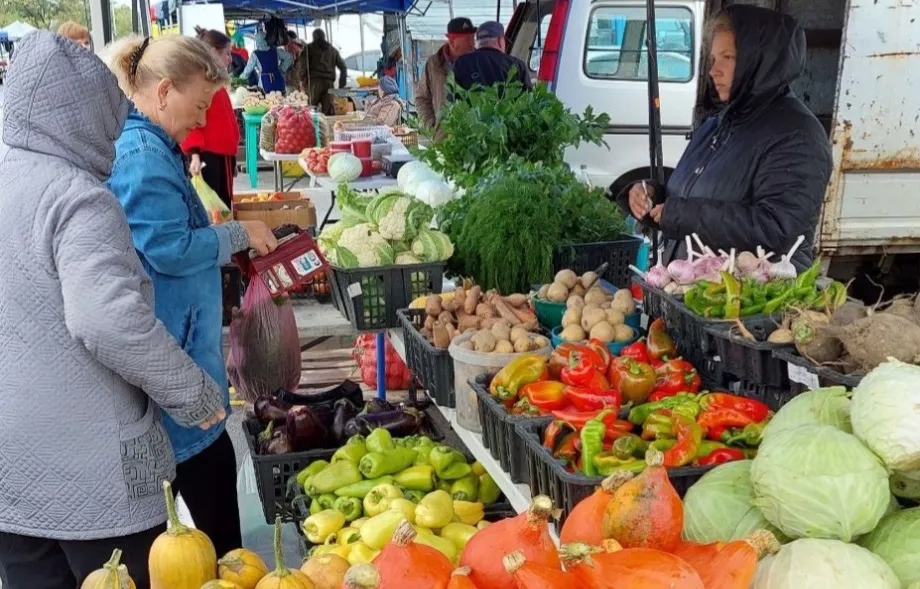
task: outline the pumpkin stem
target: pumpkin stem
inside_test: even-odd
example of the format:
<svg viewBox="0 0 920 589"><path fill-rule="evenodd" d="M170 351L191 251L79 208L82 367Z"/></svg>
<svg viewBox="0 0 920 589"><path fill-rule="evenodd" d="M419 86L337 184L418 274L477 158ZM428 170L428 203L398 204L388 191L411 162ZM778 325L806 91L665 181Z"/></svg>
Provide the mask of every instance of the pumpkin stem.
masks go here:
<svg viewBox="0 0 920 589"><path fill-rule="evenodd" d="M471 573L471 567L461 567L454 570L451 576L469 576Z"/></svg>
<svg viewBox="0 0 920 589"><path fill-rule="evenodd" d="M117 589L130 589L132 586L132 579L131 579L126 565L120 564L116 570L116 576L119 585Z"/></svg>
<svg viewBox="0 0 920 589"><path fill-rule="evenodd" d="M524 554L520 551L515 551L503 557L502 562L504 567L508 574L512 575L523 566L526 560Z"/></svg>
<svg viewBox="0 0 920 589"><path fill-rule="evenodd" d="M774 554L780 550L781 546L774 534L767 530L762 529L754 531L744 541L753 547L759 558Z"/></svg>
<svg viewBox="0 0 920 589"><path fill-rule="evenodd" d="M630 472L624 470L622 471L616 471L601 482L601 489L605 492L611 494L615 492L620 487L627 482L632 479L634 475Z"/></svg>
<svg viewBox="0 0 920 589"><path fill-rule="evenodd" d="M175 503L175 497L172 491L171 484L164 479L163 486L169 523L167 533L172 536L186 535L189 531L188 527L181 523L178 516Z"/></svg>
<svg viewBox="0 0 920 589"><path fill-rule="evenodd" d="M291 574L290 570L286 566L282 544L282 521L280 516L278 516L275 521L273 545L274 549L276 564L276 569L272 575L276 577L285 577Z"/></svg>
<svg viewBox="0 0 920 589"><path fill-rule="evenodd" d="M646 454L646 465L653 467L659 467L663 466L664 458L664 454L660 451L650 447Z"/></svg>
<svg viewBox="0 0 920 589"><path fill-rule="evenodd" d="M591 555L603 552L603 549L583 543L569 543L561 546L558 552L561 560L565 563L583 563L589 566L593 566L591 559Z"/></svg>
<svg viewBox="0 0 920 589"><path fill-rule="evenodd" d="M396 528L392 537L392 542L396 545L402 547L406 546L412 542L417 536L417 532L408 520L403 520Z"/></svg>
<svg viewBox="0 0 920 589"><path fill-rule="evenodd" d="M372 564L359 564L349 568L345 576L344 585L347 589L375 589L379 587L381 580L377 567Z"/></svg>
<svg viewBox="0 0 920 589"><path fill-rule="evenodd" d="M533 499L532 503L527 512L527 521L531 526L535 526L543 522L547 522L555 514L552 500L547 496L543 495L539 495Z"/></svg>
<svg viewBox="0 0 920 589"><path fill-rule="evenodd" d="M116 548L113 552L111 557L109 561L103 567L108 570L117 572L120 563L120 559L122 555L122 550Z"/></svg>

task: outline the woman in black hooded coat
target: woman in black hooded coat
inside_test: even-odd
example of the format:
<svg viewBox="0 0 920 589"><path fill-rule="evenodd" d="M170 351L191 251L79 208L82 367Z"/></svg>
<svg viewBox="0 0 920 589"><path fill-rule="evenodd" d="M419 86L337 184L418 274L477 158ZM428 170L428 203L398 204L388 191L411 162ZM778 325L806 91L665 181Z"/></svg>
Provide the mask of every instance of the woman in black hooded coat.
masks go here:
<svg viewBox="0 0 920 589"><path fill-rule="evenodd" d="M711 249L754 251L758 245L779 255L789 250L800 235L806 237L791 261L799 270L810 265L813 259L812 246L825 190L832 168L830 141L822 125L788 86L804 72L806 43L804 31L792 17L775 11L747 5L734 5L721 12L708 27L711 52L709 59L709 90L717 98L715 112L698 127L665 188L646 181L648 199L641 183L633 183L617 197L623 209L651 228L661 230L666 240L663 262L685 256L684 237L696 233Z"/></svg>

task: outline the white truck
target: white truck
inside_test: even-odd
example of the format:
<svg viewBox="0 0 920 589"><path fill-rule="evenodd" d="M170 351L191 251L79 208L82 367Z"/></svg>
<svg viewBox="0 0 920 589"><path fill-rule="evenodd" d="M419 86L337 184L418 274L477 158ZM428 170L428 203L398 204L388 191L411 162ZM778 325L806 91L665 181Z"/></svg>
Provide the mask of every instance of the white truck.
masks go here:
<svg viewBox="0 0 920 589"><path fill-rule="evenodd" d="M920 265L916 256L903 254L920 254L920 170L920 0L770 0L751 3L792 14L805 29L808 48L806 72L792 87L824 124L833 143L834 169L826 194L816 245L835 276L852 276L857 272L900 275L916 286ZM567 161L597 184L618 187L649 175L646 25L646 3L642 0L527 0L519 4L509 26L510 52L529 63L535 77L547 82L563 102L577 113L590 105L611 115L606 137L609 147L583 146L567 154ZM655 2L660 85L662 140L666 175L676 164L685 149L707 73L703 36L704 20L731 2L726 0L659 0Z"/></svg>

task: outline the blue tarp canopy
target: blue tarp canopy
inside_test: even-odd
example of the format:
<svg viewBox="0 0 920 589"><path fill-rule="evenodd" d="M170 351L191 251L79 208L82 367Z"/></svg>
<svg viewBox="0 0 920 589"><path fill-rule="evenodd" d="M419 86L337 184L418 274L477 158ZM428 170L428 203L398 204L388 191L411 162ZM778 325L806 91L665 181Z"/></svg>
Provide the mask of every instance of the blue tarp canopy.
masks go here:
<svg viewBox="0 0 920 589"><path fill-rule="evenodd" d="M222 4L227 17L240 16L249 16L271 14L281 18L310 17L320 17L346 13L372 13L376 12L405 13L413 6L413 0L223 0L219 2L208 2Z"/></svg>

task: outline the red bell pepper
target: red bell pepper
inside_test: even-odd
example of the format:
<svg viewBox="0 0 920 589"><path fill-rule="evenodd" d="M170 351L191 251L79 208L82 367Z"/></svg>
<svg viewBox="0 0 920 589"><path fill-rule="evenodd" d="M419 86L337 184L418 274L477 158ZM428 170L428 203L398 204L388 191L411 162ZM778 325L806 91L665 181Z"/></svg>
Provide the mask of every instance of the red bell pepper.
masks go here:
<svg viewBox="0 0 920 589"><path fill-rule="evenodd" d="M553 350L548 365L548 369L551 377L557 380L560 379L562 369L569 365L570 358L573 353L586 348L584 345L573 342L563 342Z"/></svg>
<svg viewBox="0 0 920 589"><path fill-rule="evenodd" d="M646 402L647 397L655 388L656 379L654 370L650 364L637 362L630 358L619 358L612 364L608 374L608 379L611 383L612 388L619 390L623 401L638 404Z"/></svg>
<svg viewBox="0 0 920 589"><path fill-rule="evenodd" d="M675 372L680 373L695 372L696 370L694 366L689 362L680 358L674 358L661 363L656 369L656 375L660 377Z"/></svg>
<svg viewBox="0 0 920 589"><path fill-rule="evenodd" d="M650 359L664 361L677 356L677 348L675 342L667 332L665 322L660 317L651 323L648 328L647 345Z"/></svg>
<svg viewBox="0 0 920 589"><path fill-rule="evenodd" d="M656 389L650 394L646 400L647 403L656 402L660 401L663 399L674 396L678 394L677 392L665 391L660 389Z"/></svg>
<svg viewBox="0 0 920 589"><path fill-rule="evenodd" d="M564 439L564 437L577 431L572 425L560 420L554 420L549 424L544 432L543 446L553 452Z"/></svg>
<svg viewBox="0 0 920 589"><path fill-rule="evenodd" d="M568 385L582 387L589 387L598 372L607 370L604 361L595 351L585 347L586 348L571 353L568 366L562 368L560 376L562 382Z"/></svg>
<svg viewBox="0 0 920 589"><path fill-rule="evenodd" d="M588 384L586 388L592 391L601 392L611 389L610 384L604 373L599 372L595 372Z"/></svg>
<svg viewBox="0 0 920 589"><path fill-rule="evenodd" d="M555 420L560 420L567 423L580 430L589 421L595 418L600 414L602 410L586 411L579 411L572 409L562 409L551 412ZM634 426L628 421L617 419L616 412L609 412L603 416L603 421L608 427L608 429L615 429L630 432Z"/></svg>
<svg viewBox="0 0 920 589"><path fill-rule="evenodd" d="M581 453L581 440L579 432L573 432L565 435L556 447L553 453L554 458L560 459L569 464L575 464Z"/></svg>
<svg viewBox="0 0 920 589"><path fill-rule="evenodd" d="M701 408L705 411L721 409L732 409L748 415L754 423L758 423L767 419L770 411L769 407L765 404L759 401L726 393L712 393L701 396L699 400Z"/></svg>
<svg viewBox="0 0 920 589"><path fill-rule="evenodd" d="M650 360L647 345L643 337L643 339L622 348L619 355L620 358L630 358L642 363L649 363Z"/></svg>
<svg viewBox="0 0 920 589"><path fill-rule="evenodd" d="M751 416L740 411L731 408L715 409L711 408L702 412L697 419L698 424L706 431L708 439L721 439L721 433L730 428L742 428L747 425L754 422ZM719 438L714 437L715 433L719 433Z"/></svg>
<svg viewBox="0 0 920 589"><path fill-rule="evenodd" d="M614 412L618 411L621 404L619 392L615 390L599 390L587 388L573 387L565 387L565 399L569 401L576 410L581 411L592 411L607 408L613 409Z"/></svg>
<svg viewBox="0 0 920 589"><path fill-rule="evenodd" d="M563 383L555 381L541 381L525 385L520 391L521 396L527 398L534 407L545 413L564 407L566 403L565 391L566 387Z"/></svg>
<svg viewBox="0 0 920 589"><path fill-rule="evenodd" d="M746 458L746 453L742 450L734 448L720 448L713 451L706 456L701 458L696 461L698 465L702 466L711 465L716 465L738 460L742 460Z"/></svg>
<svg viewBox="0 0 920 589"><path fill-rule="evenodd" d="M589 348L597 354L603 360L603 367L598 370L604 374L612 361L613 356L608 346L597 338L593 338L588 341L587 346Z"/></svg>
<svg viewBox="0 0 920 589"><path fill-rule="evenodd" d="M670 394L675 394L681 392L689 392L696 393L700 385L700 378L695 370L687 373L677 372L670 372L663 375L659 375L656 381L655 390Z"/></svg>

